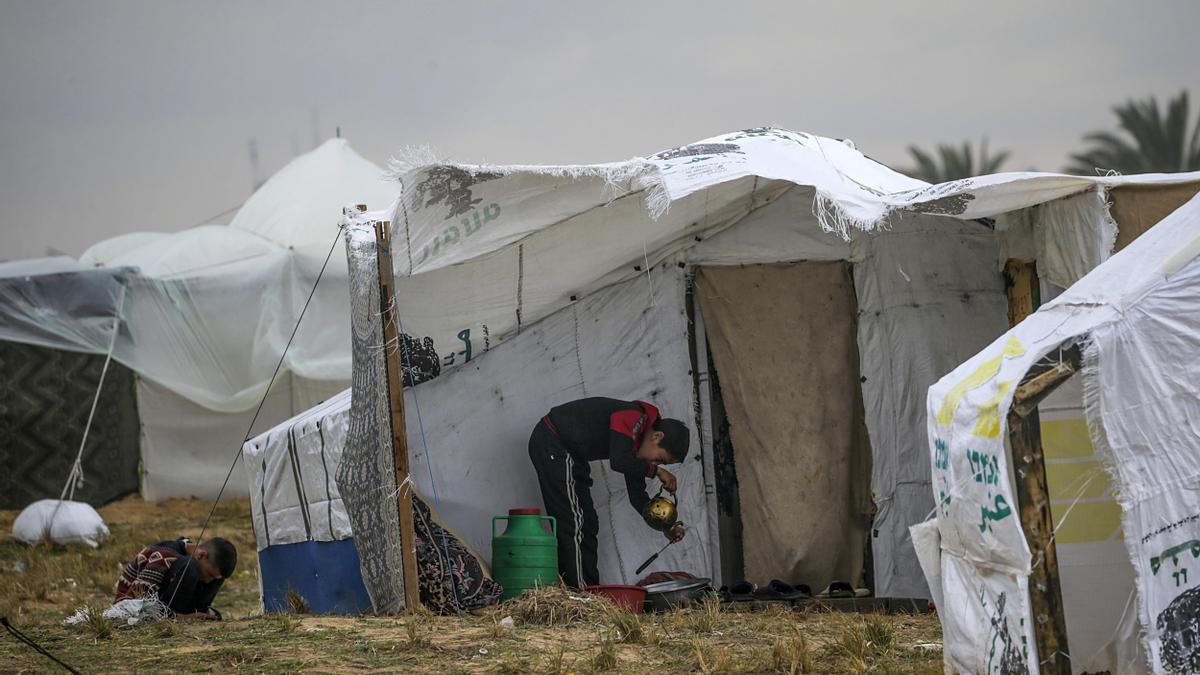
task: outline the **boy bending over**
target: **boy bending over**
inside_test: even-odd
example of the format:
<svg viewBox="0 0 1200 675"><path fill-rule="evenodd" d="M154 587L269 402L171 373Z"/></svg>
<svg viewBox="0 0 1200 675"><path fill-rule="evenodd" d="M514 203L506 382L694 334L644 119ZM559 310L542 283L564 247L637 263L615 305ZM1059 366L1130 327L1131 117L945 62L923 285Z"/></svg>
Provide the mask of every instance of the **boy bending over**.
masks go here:
<svg viewBox="0 0 1200 675"><path fill-rule="evenodd" d="M195 618L220 619L219 613L211 609L211 604L226 578L233 574L237 560L237 551L233 544L224 538L215 537L198 546L185 537L170 541L165 541L145 547L123 570L115 585L115 602L127 599L157 598L178 618Z"/></svg>

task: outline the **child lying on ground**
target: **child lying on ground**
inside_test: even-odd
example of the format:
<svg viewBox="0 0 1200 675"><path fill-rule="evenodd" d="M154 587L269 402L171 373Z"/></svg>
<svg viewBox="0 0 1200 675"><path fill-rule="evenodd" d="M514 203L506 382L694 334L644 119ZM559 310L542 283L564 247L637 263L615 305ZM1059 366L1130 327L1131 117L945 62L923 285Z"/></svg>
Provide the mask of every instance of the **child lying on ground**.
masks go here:
<svg viewBox="0 0 1200 675"><path fill-rule="evenodd" d="M225 579L232 575L237 563L237 550L228 540L217 537L206 541L198 547L185 537L172 541L164 541L144 548L123 570L115 586L115 603L125 599L158 598L176 617L218 619L220 615L211 609L211 604Z"/></svg>

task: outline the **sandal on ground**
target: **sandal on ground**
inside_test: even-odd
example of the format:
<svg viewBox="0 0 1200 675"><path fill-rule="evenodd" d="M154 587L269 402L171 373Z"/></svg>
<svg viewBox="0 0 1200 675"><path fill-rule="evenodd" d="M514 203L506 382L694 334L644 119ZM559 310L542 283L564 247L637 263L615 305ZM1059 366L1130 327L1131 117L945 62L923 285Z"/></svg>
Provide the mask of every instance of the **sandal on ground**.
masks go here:
<svg viewBox="0 0 1200 675"><path fill-rule="evenodd" d="M846 598L855 596L855 590L852 585L844 581L833 581L830 585L827 591L828 597L833 598Z"/></svg>
<svg viewBox="0 0 1200 675"><path fill-rule="evenodd" d="M757 588L753 583L743 580L734 583L734 584L728 588L728 594L731 601L735 602L750 601L754 599L754 594Z"/></svg>
<svg viewBox="0 0 1200 675"><path fill-rule="evenodd" d="M779 580L775 579L769 582L766 586L756 589L753 593L754 598L758 600L794 600L804 597L803 593L795 587Z"/></svg>

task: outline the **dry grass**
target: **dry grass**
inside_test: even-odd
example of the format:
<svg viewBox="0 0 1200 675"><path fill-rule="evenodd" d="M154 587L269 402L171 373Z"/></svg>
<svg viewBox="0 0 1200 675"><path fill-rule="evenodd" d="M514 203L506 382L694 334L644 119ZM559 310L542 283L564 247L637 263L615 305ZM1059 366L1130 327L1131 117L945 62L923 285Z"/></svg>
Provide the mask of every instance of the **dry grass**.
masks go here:
<svg viewBox="0 0 1200 675"><path fill-rule="evenodd" d="M813 658L809 650L808 642L803 635L798 632L795 636L788 638L778 638L773 641L770 662L771 671L779 673L786 673L790 675L814 672Z"/></svg>
<svg viewBox="0 0 1200 675"><path fill-rule="evenodd" d="M238 572L227 581L217 602L227 621L163 621L117 629L61 626L61 621L81 606L107 607L119 568L144 544L181 535L195 535L210 505L198 501L176 500L155 506L131 498L100 509L114 535L103 548L26 546L0 539L0 613L60 658L88 672L122 672L178 669L182 663L190 670L272 672L564 673L597 671L634 672L941 672L941 652L915 648L914 644L942 641L933 616L850 616L831 613L801 614L782 607L756 612L710 604L659 615L630 614L602 598L560 589L544 589L477 615L438 617L426 613L401 617L339 617L287 612L263 615L259 606L255 551L247 502L219 506L210 535L228 537L241 551ZM52 671L47 659L0 635L0 671ZM0 538L9 532L14 512L0 512ZM512 629L499 625L505 616L514 617ZM93 635L110 629L106 637Z"/></svg>
<svg viewBox="0 0 1200 675"><path fill-rule="evenodd" d="M841 670L851 672L865 672L870 669L871 664L886 656L893 646L894 631L887 617L876 615L843 615L836 618L836 634L827 646L826 651L832 662L840 666Z"/></svg>
<svg viewBox="0 0 1200 675"><path fill-rule="evenodd" d="M646 640L646 630L642 621L641 616L627 611L615 611L606 618L612 625L611 632L613 641L628 644L643 644Z"/></svg>
<svg viewBox="0 0 1200 675"><path fill-rule="evenodd" d="M307 600L290 586L286 591L285 598L289 613L296 614L306 614L311 613L311 608Z"/></svg>
<svg viewBox="0 0 1200 675"><path fill-rule="evenodd" d="M602 640L595 655L591 660L591 666L594 670L602 672L615 670L619 663L615 643L611 640L606 638Z"/></svg>
<svg viewBox="0 0 1200 675"><path fill-rule="evenodd" d="M488 614L498 622L502 617L511 616L518 626L568 626L586 623L591 624L601 623L619 609L611 601L601 596L572 590L562 586L553 586L530 590L519 596L491 608Z"/></svg>
<svg viewBox="0 0 1200 675"><path fill-rule="evenodd" d="M723 673L732 671L734 658L728 647L721 645L706 644L698 638L693 638L691 645L695 660L693 669L702 673Z"/></svg>
<svg viewBox="0 0 1200 675"><path fill-rule="evenodd" d="M112 638L114 631L114 626L113 622L106 618L102 614L107 607L92 605L84 608L85 618L81 625L83 631L92 638L98 640Z"/></svg>
<svg viewBox="0 0 1200 675"><path fill-rule="evenodd" d="M169 619L168 620L158 621L153 624L155 634L163 638L173 638L181 636L185 633L177 620Z"/></svg>
<svg viewBox="0 0 1200 675"><path fill-rule="evenodd" d="M570 672L570 669L566 666L565 659L565 648L560 647L557 652L547 657L545 665L541 668L542 672L549 673L555 675Z"/></svg>

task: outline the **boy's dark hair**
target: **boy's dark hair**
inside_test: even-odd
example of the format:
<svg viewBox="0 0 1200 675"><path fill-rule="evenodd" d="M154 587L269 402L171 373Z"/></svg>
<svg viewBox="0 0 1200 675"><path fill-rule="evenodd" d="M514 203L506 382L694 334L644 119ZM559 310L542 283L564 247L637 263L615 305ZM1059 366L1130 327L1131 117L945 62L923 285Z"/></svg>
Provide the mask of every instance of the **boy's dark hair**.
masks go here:
<svg viewBox="0 0 1200 675"><path fill-rule="evenodd" d="M686 425L677 419L663 418L656 421L653 426L654 431L661 431L664 435L659 445L668 452L678 462L682 462L686 459L690 444L690 434Z"/></svg>
<svg viewBox="0 0 1200 675"><path fill-rule="evenodd" d="M220 571L222 578L229 578L235 570L237 561L237 551L234 545L226 539L219 537L215 537L202 543L200 547L207 552L212 562L217 566Z"/></svg>

